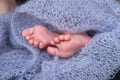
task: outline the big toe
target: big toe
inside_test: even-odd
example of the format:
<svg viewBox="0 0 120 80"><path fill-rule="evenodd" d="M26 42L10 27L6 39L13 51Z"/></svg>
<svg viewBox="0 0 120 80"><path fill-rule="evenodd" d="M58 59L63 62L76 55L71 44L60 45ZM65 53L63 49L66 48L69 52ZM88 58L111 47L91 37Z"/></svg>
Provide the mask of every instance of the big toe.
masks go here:
<svg viewBox="0 0 120 80"><path fill-rule="evenodd" d="M28 35L24 37L26 38L24 39L29 40L33 38L29 35Z"/></svg>
<svg viewBox="0 0 120 80"><path fill-rule="evenodd" d="M32 32L32 28L28 29L24 29L22 32L22 36L24 37L30 35Z"/></svg>
<svg viewBox="0 0 120 80"><path fill-rule="evenodd" d="M69 39L70 41L71 37L70 35L65 35L64 38L64 40L68 41Z"/></svg>
<svg viewBox="0 0 120 80"><path fill-rule="evenodd" d="M59 38L59 40L63 41L64 40L64 36L66 35L61 35L57 38Z"/></svg>
<svg viewBox="0 0 120 80"><path fill-rule="evenodd" d="M58 49L55 47L49 47L48 46L47 51L50 55L56 55Z"/></svg>

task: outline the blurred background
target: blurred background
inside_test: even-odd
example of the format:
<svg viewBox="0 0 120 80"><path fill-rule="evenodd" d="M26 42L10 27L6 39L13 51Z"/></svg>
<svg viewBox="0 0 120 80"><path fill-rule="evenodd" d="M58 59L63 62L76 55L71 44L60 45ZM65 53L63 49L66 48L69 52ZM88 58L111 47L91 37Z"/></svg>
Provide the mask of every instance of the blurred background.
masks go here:
<svg viewBox="0 0 120 80"><path fill-rule="evenodd" d="M16 6L19 6L29 0L0 0L0 14L3 14L11 11L15 9Z"/></svg>
<svg viewBox="0 0 120 80"><path fill-rule="evenodd" d="M16 4L15 0L0 0L0 14L2 14L10 11L14 9L16 5Z"/></svg>

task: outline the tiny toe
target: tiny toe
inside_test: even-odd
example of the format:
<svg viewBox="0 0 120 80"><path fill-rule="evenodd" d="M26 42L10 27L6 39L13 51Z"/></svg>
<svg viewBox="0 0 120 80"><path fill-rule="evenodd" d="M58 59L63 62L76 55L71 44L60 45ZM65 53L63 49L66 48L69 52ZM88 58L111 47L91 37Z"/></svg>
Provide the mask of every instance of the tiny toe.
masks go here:
<svg viewBox="0 0 120 80"><path fill-rule="evenodd" d="M53 41L50 42L51 45L55 45L55 42Z"/></svg>
<svg viewBox="0 0 120 80"><path fill-rule="evenodd" d="M60 35L59 38L60 40L64 40L64 35Z"/></svg>
<svg viewBox="0 0 120 80"><path fill-rule="evenodd" d="M54 40L54 42L58 43L59 42L59 38L57 36Z"/></svg>
<svg viewBox="0 0 120 80"><path fill-rule="evenodd" d="M34 40L32 39L31 39L27 42L29 42L29 44L33 45L34 44Z"/></svg>
<svg viewBox="0 0 120 80"><path fill-rule="evenodd" d="M47 51L50 55L56 55L57 48L53 47L49 47L48 46Z"/></svg>
<svg viewBox="0 0 120 80"><path fill-rule="evenodd" d="M43 43L39 43L39 48L43 49L45 46Z"/></svg>
<svg viewBox="0 0 120 80"><path fill-rule="evenodd" d="M64 40L70 40L70 35L65 35L64 38Z"/></svg>
<svg viewBox="0 0 120 80"><path fill-rule="evenodd" d="M28 35L30 35L29 29L24 29L22 32L22 36L24 37Z"/></svg>
<svg viewBox="0 0 120 80"><path fill-rule="evenodd" d="M28 34L25 38L26 40L30 40L31 38L30 34L29 36Z"/></svg>
<svg viewBox="0 0 120 80"><path fill-rule="evenodd" d="M38 41L34 41L34 45L36 48L39 44Z"/></svg>

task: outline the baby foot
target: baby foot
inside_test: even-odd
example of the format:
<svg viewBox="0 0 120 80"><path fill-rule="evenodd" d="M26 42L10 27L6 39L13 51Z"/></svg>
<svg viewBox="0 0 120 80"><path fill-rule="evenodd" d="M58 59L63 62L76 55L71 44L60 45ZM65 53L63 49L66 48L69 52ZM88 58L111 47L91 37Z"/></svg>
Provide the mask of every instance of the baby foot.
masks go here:
<svg viewBox="0 0 120 80"><path fill-rule="evenodd" d="M91 38L85 34L86 35L80 34L76 34L72 35L61 35L53 40L53 41L50 42L52 46L53 45L56 47L51 47L50 45L47 49L48 53L52 55L58 55L59 57L66 58L71 57L73 55L83 47L84 47L87 42L88 44L88 42Z"/></svg>
<svg viewBox="0 0 120 80"><path fill-rule="evenodd" d="M36 46L34 47L45 48L48 44L49 46L49 42L55 38L55 37L59 35L49 30L43 26L39 25L37 25L33 27L28 29L23 30L22 34L23 38L24 36L25 38L30 44Z"/></svg>

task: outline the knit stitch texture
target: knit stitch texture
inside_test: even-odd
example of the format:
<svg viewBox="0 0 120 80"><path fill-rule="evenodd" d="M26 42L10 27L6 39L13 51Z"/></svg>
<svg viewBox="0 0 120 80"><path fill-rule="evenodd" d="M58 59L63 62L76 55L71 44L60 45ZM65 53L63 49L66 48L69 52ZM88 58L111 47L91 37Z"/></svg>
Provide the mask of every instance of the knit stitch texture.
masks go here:
<svg viewBox="0 0 120 80"><path fill-rule="evenodd" d="M0 16L0 80L105 80L112 79L117 72L120 68L120 22L119 24L120 16L120 7L119 3L115 0L29 0L28 2L23 5L19 7L13 12L3 15ZM87 45L75 54L75 55L68 59L63 59L56 56L55 57L48 54L47 52L29 45L27 41L21 36L21 32L26 28L29 28L35 25L43 25L53 31L61 32L62 31L66 30L74 32L81 32L91 30L98 32Z"/></svg>

